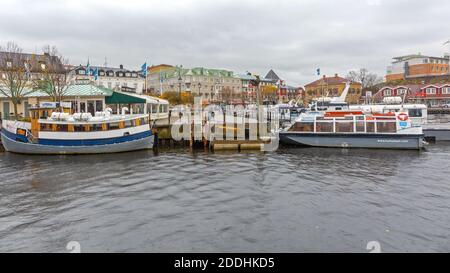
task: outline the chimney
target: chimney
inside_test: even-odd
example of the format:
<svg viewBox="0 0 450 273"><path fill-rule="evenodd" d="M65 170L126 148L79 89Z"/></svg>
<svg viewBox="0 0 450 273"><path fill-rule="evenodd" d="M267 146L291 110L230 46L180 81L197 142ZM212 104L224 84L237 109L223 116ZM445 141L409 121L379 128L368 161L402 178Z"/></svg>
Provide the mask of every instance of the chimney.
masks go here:
<svg viewBox="0 0 450 273"><path fill-rule="evenodd" d="M121 63L119 66L120 69L123 69L123 65Z"/></svg>
<svg viewBox="0 0 450 273"><path fill-rule="evenodd" d="M339 74L335 73L334 77L338 77L338 75Z"/></svg>
<svg viewBox="0 0 450 273"><path fill-rule="evenodd" d="M323 75L323 79L327 78L326 77L326 75Z"/></svg>

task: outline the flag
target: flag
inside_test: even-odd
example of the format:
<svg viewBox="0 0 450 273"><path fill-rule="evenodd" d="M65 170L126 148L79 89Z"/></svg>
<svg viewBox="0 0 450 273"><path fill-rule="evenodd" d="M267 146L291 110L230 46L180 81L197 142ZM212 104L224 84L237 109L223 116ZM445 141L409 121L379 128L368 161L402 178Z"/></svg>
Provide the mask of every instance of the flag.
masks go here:
<svg viewBox="0 0 450 273"><path fill-rule="evenodd" d="M141 71L143 76L146 77L147 75L147 63L145 62L141 67Z"/></svg>
<svg viewBox="0 0 450 273"><path fill-rule="evenodd" d="M316 69L317 75L320 75L320 68L318 68Z"/></svg>
<svg viewBox="0 0 450 273"><path fill-rule="evenodd" d="M90 73L90 69L89 58L86 66L86 75L88 75L89 77Z"/></svg>
<svg viewBox="0 0 450 273"><path fill-rule="evenodd" d="M98 68L95 68L93 71L93 75L95 82L98 78Z"/></svg>
<svg viewBox="0 0 450 273"><path fill-rule="evenodd" d="M30 76L30 71L28 62L26 62L24 63L25 71L25 75L28 79Z"/></svg>

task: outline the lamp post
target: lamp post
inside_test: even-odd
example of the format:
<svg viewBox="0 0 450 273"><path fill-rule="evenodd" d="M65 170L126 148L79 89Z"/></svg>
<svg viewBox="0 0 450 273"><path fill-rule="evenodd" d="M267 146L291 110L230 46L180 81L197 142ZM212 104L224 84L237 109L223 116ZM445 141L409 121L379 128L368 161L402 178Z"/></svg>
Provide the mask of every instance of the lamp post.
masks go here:
<svg viewBox="0 0 450 273"><path fill-rule="evenodd" d="M182 66L181 64L180 67L178 69L178 75L179 91L179 97L181 103L181 90L182 80L183 80L181 76L181 72Z"/></svg>
<svg viewBox="0 0 450 273"><path fill-rule="evenodd" d="M203 97L202 93L201 92L201 84L199 81L198 86L198 91L200 92L198 92L201 97Z"/></svg>

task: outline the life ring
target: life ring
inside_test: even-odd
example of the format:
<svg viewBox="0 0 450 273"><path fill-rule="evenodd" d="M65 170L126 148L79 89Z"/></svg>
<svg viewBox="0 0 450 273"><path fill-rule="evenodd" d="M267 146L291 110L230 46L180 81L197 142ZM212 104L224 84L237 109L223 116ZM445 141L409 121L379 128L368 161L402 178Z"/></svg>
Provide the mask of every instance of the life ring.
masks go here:
<svg viewBox="0 0 450 273"><path fill-rule="evenodd" d="M409 117L408 116L408 115L404 113L399 113L401 114L398 114L397 118L401 121L407 121Z"/></svg>

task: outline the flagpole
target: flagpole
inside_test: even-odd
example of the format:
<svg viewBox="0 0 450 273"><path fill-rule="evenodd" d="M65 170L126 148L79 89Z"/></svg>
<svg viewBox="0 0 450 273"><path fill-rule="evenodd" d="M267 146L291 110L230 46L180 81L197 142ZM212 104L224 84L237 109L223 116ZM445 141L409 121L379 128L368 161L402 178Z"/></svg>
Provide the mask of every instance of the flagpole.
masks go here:
<svg viewBox="0 0 450 273"><path fill-rule="evenodd" d="M144 87L145 85L144 89L145 87L144 93L147 93L147 82L148 70L147 59L145 62L145 80Z"/></svg>
<svg viewBox="0 0 450 273"><path fill-rule="evenodd" d="M160 95L164 94L163 93L162 77L161 69L161 67L159 72L160 74L160 80L159 78L160 84Z"/></svg>

